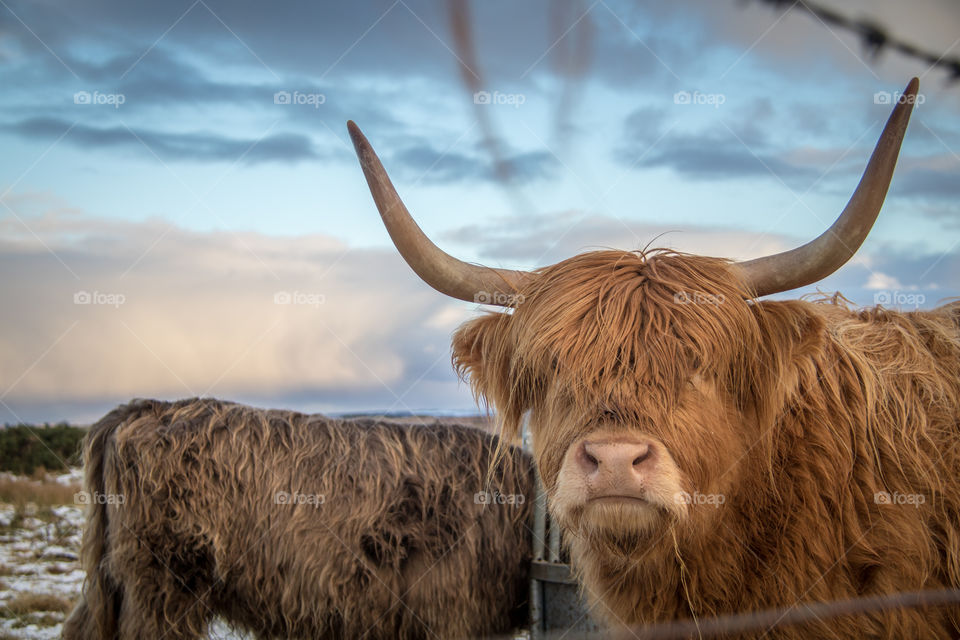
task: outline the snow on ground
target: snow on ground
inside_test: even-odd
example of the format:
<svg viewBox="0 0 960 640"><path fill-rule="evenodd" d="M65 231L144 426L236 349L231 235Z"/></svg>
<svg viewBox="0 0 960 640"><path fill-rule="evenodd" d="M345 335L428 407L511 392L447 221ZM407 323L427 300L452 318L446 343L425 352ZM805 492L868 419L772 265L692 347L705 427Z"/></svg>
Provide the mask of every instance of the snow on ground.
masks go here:
<svg viewBox="0 0 960 640"><path fill-rule="evenodd" d="M73 504L44 507L29 503L19 508L13 505L0 503L0 640L50 640L59 638L63 620L80 594L84 576L79 563L79 553L84 512L84 506ZM211 627L209 635L210 640L246 640L247 636L237 632L218 619ZM66 473L48 477L45 481L79 489L83 471L72 470ZM12 480L16 477L3 473L1 479Z"/></svg>
<svg viewBox="0 0 960 640"><path fill-rule="evenodd" d="M75 468L63 473L52 476L52 480L58 484L78 487L82 485L83 479L83 472L82 468Z"/></svg>
<svg viewBox="0 0 960 640"><path fill-rule="evenodd" d="M42 507L30 503L19 509L9 504L0 504L0 638L16 638L44 640L58 638L65 612L80 591L84 576L79 567L78 556L83 509L79 506L73 505Z"/></svg>

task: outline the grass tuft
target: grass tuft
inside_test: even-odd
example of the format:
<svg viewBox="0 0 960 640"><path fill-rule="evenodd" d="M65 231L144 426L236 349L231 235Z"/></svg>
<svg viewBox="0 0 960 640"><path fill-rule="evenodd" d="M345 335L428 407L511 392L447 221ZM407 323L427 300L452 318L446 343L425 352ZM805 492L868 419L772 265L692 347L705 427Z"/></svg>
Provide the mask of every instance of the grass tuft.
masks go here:
<svg viewBox="0 0 960 640"><path fill-rule="evenodd" d="M37 612L50 612L67 613L71 607L70 601L62 597L51 594L46 594L24 593L15 597L7 603L4 609L15 616L20 616Z"/></svg>
<svg viewBox="0 0 960 640"><path fill-rule="evenodd" d="M0 503L12 504L20 509L31 503L40 506L51 506L75 504L74 497L82 488L78 485L64 485L51 480L44 479L38 480L21 477L0 476Z"/></svg>

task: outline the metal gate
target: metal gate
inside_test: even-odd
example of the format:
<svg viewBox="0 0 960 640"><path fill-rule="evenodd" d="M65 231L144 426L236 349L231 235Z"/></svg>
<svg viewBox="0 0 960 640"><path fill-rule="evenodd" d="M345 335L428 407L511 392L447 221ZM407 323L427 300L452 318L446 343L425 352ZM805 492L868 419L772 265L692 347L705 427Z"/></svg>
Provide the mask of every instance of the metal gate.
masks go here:
<svg viewBox="0 0 960 640"><path fill-rule="evenodd" d="M546 631L571 630L585 632L596 631L601 628L590 618L588 608L581 596L579 585L573 577L565 556L562 552L559 528L551 523L546 504L546 498L542 484L537 473L533 529L532 560L530 576L530 595L529 620L531 635L535 640L543 636ZM529 414L524 419L522 441L524 450L532 454L532 441L528 426Z"/></svg>

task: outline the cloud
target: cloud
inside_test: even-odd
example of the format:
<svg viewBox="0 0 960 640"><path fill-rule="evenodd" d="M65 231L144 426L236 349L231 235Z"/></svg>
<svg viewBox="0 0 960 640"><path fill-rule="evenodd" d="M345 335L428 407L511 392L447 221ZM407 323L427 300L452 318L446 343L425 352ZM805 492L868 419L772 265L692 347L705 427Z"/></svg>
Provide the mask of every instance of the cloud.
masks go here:
<svg viewBox="0 0 960 640"><path fill-rule="evenodd" d="M772 176L785 181L797 178L811 178L814 172L806 168L792 164L775 155L757 152L718 137L707 136L675 136L666 140L634 166L639 167L667 167L686 177L702 180L715 180L761 176Z"/></svg>
<svg viewBox="0 0 960 640"><path fill-rule="evenodd" d="M635 109L624 119L621 140L613 149L613 157L618 163L631 169L666 168L683 178L695 181L715 181L737 179L773 179L803 192L813 185L820 190L849 190L849 181L862 172L879 134L882 121L854 113L850 117L827 119L823 108L783 101L775 108L769 99L731 96L721 107L715 108L701 104L660 105L650 104ZM915 164L919 162L904 153L902 164ZM727 96L703 93L704 98ZM843 181L837 188L834 179ZM884 114L890 109L882 104ZM687 99L695 93L686 92Z"/></svg>
<svg viewBox="0 0 960 640"><path fill-rule="evenodd" d="M63 59L67 67L79 77L78 84L87 86L88 90L113 91L123 93L126 98L125 110L146 106L164 106L174 103L243 103L259 101L271 104L273 93L281 89L274 78L270 84L255 78L245 81L227 81L210 78L196 62L190 63L160 45L141 58L138 53L123 53L101 61L92 61L67 53ZM47 71L51 80L55 78L66 80L70 74L64 67L48 62Z"/></svg>
<svg viewBox="0 0 960 640"><path fill-rule="evenodd" d="M734 178L773 177L789 183L812 179L816 174L811 168L791 161L784 154L772 150L772 144L758 131L755 119L737 119L746 124L739 130L715 124L711 128L690 132L677 130L677 123L667 125L667 112L663 109L647 106L636 110L628 116L625 122L623 139L614 150L614 158L622 165L632 169L668 168L680 175L695 180L722 180Z"/></svg>
<svg viewBox="0 0 960 640"><path fill-rule="evenodd" d="M468 154L451 151L442 152L425 143L419 143L408 147L394 154L393 159L401 168L401 174L410 179L418 180L430 184L469 181L496 181L497 177L492 167L488 155ZM504 160L513 180L518 184L555 176L559 164L553 156L545 152L528 152L509 155Z"/></svg>
<svg viewBox="0 0 960 640"><path fill-rule="evenodd" d="M955 202L960 201L960 170L956 166L952 169L940 171L931 169L919 169L902 173L896 176L896 194L900 196L918 196L931 199L943 199Z"/></svg>
<svg viewBox="0 0 960 640"><path fill-rule="evenodd" d="M342 123L350 117L364 116L392 122L387 110L379 107L369 92L355 91L349 82L333 83L307 75L285 72L277 77L262 69L257 73L249 69L243 74L219 74L187 50L171 51L161 42L145 56L126 51L101 61L92 61L66 52L59 56L66 66L49 57L36 65L3 69L0 76L9 85L11 94L20 100L20 107L12 106L8 112L83 120L110 112L109 108L98 113L88 104L76 104L75 97L78 92L121 95L123 102L118 113L128 120L145 119L162 115L166 120L204 116L211 110L218 116L243 110L248 119L267 118L271 121L283 120L315 126L317 121ZM278 103L276 95L284 91L294 99L290 102Z"/></svg>
<svg viewBox="0 0 960 640"><path fill-rule="evenodd" d="M653 224L570 211L533 216L529 215L501 218L484 225L470 225L444 235L443 241L473 246L486 265L516 268L530 268L548 265L585 251L601 249L635 250L653 247L738 260L746 260L787 250L805 243L811 238L798 238L776 233L763 233L707 226ZM876 244L869 240L848 264L832 275L816 284L775 296L779 298L796 298L811 293L840 291L856 304L873 306L877 289L899 289L925 293L926 297L923 307L933 307L941 300L960 294L955 274L960 272L960 248L956 247L946 252L911 252L902 248Z"/></svg>
<svg viewBox="0 0 960 640"><path fill-rule="evenodd" d="M355 249L330 236L277 237L253 233L191 232L159 220L133 222L99 219L73 209L40 206L29 197L18 196L7 202L21 213L21 221L0 217L0 270L19 276L0 280L0 381L0 420L92 420L114 405L133 397L171 398L206 395L309 411L439 409L469 411L475 407L467 388L457 382L449 364L449 339L454 328L477 312L474 307L439 295L415 276L392 247ZM739 259L785 250L806 239L697 226L663 226L567 212L549 215L509 217L459 229L442 240L476 247L487 264L522 263L550 264L584 250L603 248L636 249L647 245ZM960 269L960 251L929 255L900 252L868 243L849 265L817 285L777 296L791 299L810 292L839 290L859 304L909 299L922 295L924 308L960 293L954 276Z"/></svg>
<svg viewBox="0 0 960 640"><path fill-rule="evenodd" d="M310 139L303 135L288 133L270 134L260 139L252 138L243 139L226 137L210 133L175 133L123 126L97 127L51 118L31 118L1 127L5 130L23 137L36 137L55 140L64 135L64 141L84 149L99 148L123 148L149 155L155 154L162 159L202 161L242 161L248 164L272 161L289 162L318 159L323 157L315 148Z"/></svg>
<svg viewBox="0 0 960 640"><path fill-rule="evenodd" d="M138 396L167 398L212 395L278 405L290 398L300 398L293 408L342 410L474 407L469 392L460 388L449 364L449 335L457 323L469 315L470 306L449 300L418 280L393 249L355 249L326 236L272 237L251 233L193 233L164 223L116 223L62 210L24 219L31 230L7 219L0 248L0 269L22 275L0 281L0 355L0 399L10 410L0 408L3 421L39 419L89 419L116 403ZM62 413L52 415L48 406L57 406Z"/></svg>
<svg viewBox="0 0 960 640"><path fill-rule="evenodd" d="M503 217L480 225L468 225L444 235L442 240L471 245L479 256L490 261L493 266L524 264L534 260L533 266L542 266L554 263L584 251L602 249L636 250L648 247L667 248L685 252L726 257L733 259L747 259L788 249L792 239L782 235L753 233L716 227L648 223L574 211Z"/></svg>

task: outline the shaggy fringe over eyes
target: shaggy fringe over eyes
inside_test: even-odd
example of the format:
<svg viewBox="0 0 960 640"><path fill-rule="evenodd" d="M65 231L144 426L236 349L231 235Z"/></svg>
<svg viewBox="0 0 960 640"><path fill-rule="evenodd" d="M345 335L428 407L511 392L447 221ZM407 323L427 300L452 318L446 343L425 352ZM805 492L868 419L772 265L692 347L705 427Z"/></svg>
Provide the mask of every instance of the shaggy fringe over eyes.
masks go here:
<svg viewBox="0 0 960 640"><path fill-rule="evenodd" d="M461 377L470 381L479 402L496 407L505 437L516 437L523 413L543 401L550 381L574 394L569 400L586 415L611 412L624 419L638 418L637 397L655 392L662 397L663 407L674 406L684 384L698 371L719 375L744 370L744 358L759 347L759 326L745 299L751 295L728 260L655 250L648 252L601 251L585 253L539 271L512 314L493 313L465 324L454 336L454 365Z"/></svg>

